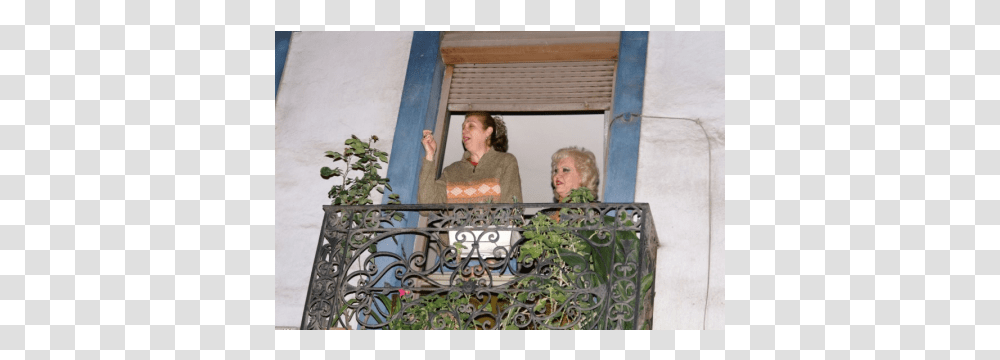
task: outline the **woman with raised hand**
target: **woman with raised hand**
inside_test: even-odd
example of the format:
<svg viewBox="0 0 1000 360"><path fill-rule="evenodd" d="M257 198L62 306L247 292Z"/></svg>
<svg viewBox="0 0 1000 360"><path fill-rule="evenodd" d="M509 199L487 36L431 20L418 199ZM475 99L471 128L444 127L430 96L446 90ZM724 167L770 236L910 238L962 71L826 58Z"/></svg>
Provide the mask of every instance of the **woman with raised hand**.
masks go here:
<svg viewBox="0 0 1000 360"><path fill-rule="evenodd" d="M512 203L522 201L521 186L518 164L516 158L507 152L508 144L506 127L501 118L486 112L477 111L466 114L462 127L462 140L465 151L462 159L451 164L444 168L439 179L435 179L437 145L430 130L424 130L422 142L426 153L420 175L418 202L427 204L442 203Z"/></svg>

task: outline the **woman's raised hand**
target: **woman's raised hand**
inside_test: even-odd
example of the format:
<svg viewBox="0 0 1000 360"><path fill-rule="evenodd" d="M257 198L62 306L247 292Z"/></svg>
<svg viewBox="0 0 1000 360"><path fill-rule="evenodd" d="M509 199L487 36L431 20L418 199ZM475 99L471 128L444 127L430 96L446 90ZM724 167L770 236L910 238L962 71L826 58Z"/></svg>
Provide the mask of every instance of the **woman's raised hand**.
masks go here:
<svg viewBox="0 0 1000 360"><path fill-rule="evenodd" d="M423 134L422 143L426 154L425 159L429 161L434 161L434 157L436 150L437 145L435 140L432 134L431 130L423 130Z"/></svg>

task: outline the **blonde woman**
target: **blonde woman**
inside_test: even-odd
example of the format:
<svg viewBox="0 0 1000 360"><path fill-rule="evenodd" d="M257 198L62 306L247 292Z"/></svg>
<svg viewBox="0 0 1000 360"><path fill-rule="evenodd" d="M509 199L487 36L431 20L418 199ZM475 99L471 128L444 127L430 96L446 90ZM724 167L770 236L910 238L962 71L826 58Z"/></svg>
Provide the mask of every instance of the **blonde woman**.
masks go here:
<svg viewBox="0 0 1000 360"><path fill-rule="evenodd" d="M582 187L588 188L596 198L598 193L599 173L596 164L596 157L592 152L582 148L568 147L557 150L552 156L552 184L555 201L560 202L573 190Z"/></svg>

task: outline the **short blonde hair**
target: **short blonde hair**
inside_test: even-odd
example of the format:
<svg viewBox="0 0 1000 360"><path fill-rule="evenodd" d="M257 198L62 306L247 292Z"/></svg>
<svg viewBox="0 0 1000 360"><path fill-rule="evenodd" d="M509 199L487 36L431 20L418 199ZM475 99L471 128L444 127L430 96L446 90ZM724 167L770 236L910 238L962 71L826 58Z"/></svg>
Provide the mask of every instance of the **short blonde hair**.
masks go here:
<svg viewBox="0 0 1000 360"><path fill-rule="evenodd" d="M596 200L598 193L599 175L596 163L596 158L594 153L583 148L579 148L575 147L568 147L557 150L552 156L552 161L551 166L553 173L556 169L558 162L568 157L573 158L575 167L581 174L581 186L590 189ZM559 199L559 194L553 189L554 198Z"/></svg>

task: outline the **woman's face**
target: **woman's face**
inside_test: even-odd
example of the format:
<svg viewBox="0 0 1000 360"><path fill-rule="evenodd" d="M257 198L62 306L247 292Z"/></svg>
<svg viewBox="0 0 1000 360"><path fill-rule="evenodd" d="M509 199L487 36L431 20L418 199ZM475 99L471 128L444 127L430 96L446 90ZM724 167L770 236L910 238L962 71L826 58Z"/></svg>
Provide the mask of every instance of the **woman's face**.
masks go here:
<svg viewBox="0 0 1000 360"><path fill-rule="evenodd" d="M479 116L466 117L462 127L462 140L466 150L473 151L479 151L484 150L488 147L487 142L493 130L492 128L484 128L482 120Z"/></svg>
<svg viewBox="0 0 1000 360"><path fill-rule="evenodd" d="M552 177L552 181L560 201L569 194L570 191L581 186L581 175L575 165L575 160L571 157L567 157L560 160L553 171Z"/></svg>

